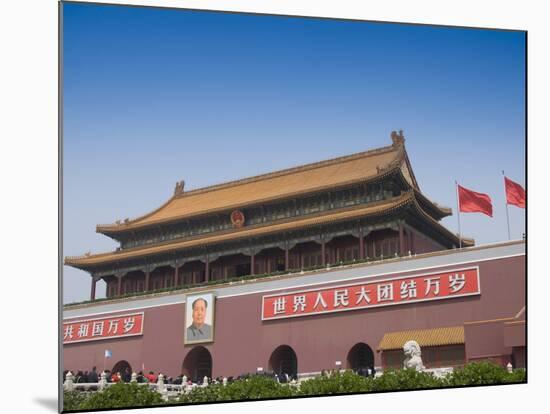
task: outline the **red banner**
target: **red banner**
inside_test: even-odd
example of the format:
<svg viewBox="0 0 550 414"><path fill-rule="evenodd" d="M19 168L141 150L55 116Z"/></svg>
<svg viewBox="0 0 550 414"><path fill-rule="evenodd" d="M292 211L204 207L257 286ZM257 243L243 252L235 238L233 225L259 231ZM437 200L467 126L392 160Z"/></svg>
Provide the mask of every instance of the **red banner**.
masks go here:
<svg viewBox="0 0 550 414"><path fill-rule="evenodd" d="M294 317L368 308L444 299L480 294L479 277L479 272L477 267L430 274L394 278L365 283L345 285L321 289L306 290L275 295L267 295L262 297L262 320L267 320Z"/></svg>
<svg viewBox="0 0 550 414"><path fill-rule="evenodd" d="M63 323L63 344L106 339L120 338L143 334L143 325L144 315L142 311L141 313L130 314L111 317L74 321Z"/></svg>

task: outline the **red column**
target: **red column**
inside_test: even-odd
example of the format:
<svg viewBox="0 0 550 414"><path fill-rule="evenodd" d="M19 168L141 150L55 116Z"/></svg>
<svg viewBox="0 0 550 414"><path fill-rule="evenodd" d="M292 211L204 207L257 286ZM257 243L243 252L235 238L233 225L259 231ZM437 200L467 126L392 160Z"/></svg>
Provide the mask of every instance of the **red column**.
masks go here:
<svg viewBox="0 0 550 414"><path fill-rule="evenodd" d="M268 256L266 256L265 271L265 273L269 273L271 272L270 267L270 257Z"/></svg>
<svg viewBox="0 0 550 414"><path fill-rule="evenodd" d="M288 271L289 269L289 250L287 245L285 248L285 271Z"/></svg>
<svg viewBox="0 0 550 414"><path fill-rule="evenodd" d="M326 244L324 239L322 239L321 244L321 253L322 259L321 257L321 262L323 266L326 265Z"/></svg>
<svg viewBox="0 0 550 414"><path fill-rule="evenodd" d="M174 286L176 286L180 285L179 280L179 271L178 264L176 261L175 265L174 280Z"/></svg>
<svg viewBox="0 0 550 414"><path fill-rule="evenodd" d="M400 255L404 255L405 254L404 237L403 228L403 224L400 220L399 227L399 245Z"/></svg>
<svg viewBox="0 0 550 414"><path fill-rule="evenodd" d="M362 229L360 229L359 234L359 258L360 260L364 259L365 255L364 254L364 238Z"/></svg>
<svg viewBox="0 0 550 414"><path fill-rule="evenodd" d="M253 275L255 274L255 255L253 254L251 254L251 265L250 274Z"/></svg>
<svg viewBox="0 0 550 414"><path fill-rule="evenodd" d="M91 290L90 300L95 300L96 285L97 279L94 277L92 277Z"/></svg>
<svg viewBox="0 0 550 414"><path fill-rule="evenodd" d="M117 275L118 281L117 294L118 296L121 295L122 291L122 274L118 274L120 275Z"/></svg>
<svg viewBox="0 0 550 414"><path fill-rule="evenodd" d="M206 256L205 267L205 282L208 282L209 280L209 275L210 271L209 266L209 261L208 256Z"/></svg>
<svg viewBox="0 0 550 414"><path fill-rule="evenodd" d="M145 272L145 288L144 286L145 291L148 291L150 289L149 286L150 276L150 272L148 268Z"/></svg>

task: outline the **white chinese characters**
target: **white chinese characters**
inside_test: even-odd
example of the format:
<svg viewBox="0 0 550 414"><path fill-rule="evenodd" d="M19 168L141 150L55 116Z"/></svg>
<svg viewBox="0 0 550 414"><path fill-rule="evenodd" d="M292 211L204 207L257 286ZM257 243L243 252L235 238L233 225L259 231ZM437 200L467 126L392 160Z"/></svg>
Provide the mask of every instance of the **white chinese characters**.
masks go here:
<svg viewBox="0 0 550 414"><path fill-rule="evenodd" d="M402 299L410 299L418 297L417 296L416 280L410 280L408 281L403 281L400 286L400 295Z"/></svg>
<svg viewBox="0 0 550 414"><path fill-rule="evenodd" d="M293 312L296 312L298 309L303 312L305 310L306 304L306 296L304 295L297 295L299 296L294 296L293 308Z"/></svg>
<svg viewBox="0 0 550 414"><path fill-rule="evenodd" d="M393 283L387 283L385 284L378 284L377 287L377 296L378 302L388 301L392 301L393 299Z"/></svg>
<svg viewBox="0 0 550 414"><path fill-rule="evenodd" d="M123 322L123 332L126 333L130 331L131 331L135 324L135 318L133 317L128 317L130 318L125 318Z"/></svg>
<svg viewBox="0 0 550 414"><path fill-rule="evenodd" d="M315 310L320 304L325 310L328 306L323 297L321 292L319 292L318 291L317 296L315 303L313 307Z"/></svg>
<svg viewBox="0 0 550 414"><path fill-rule="evenodd" d="M280 296L264 296L264 311L262 319L269 319L275 316L280 318L351 310L395 305L445 299L459 296L480 295L478 268L448 270L438 273L411 275L404 277L389 277L379 280L345 284L312 289L289 293L285 293Z"/></svg>
<svg viewBox="0 0 550 414"><path fill-rule="evenodd" d="M335 290L334 293L334 306L335 308L341 306L348 306L349 304L348 296L348 292L347 288L342 290Z"/></svg>
<svg viewBox="0 0 550 414"><path fill-rule="evenodd" d="M78 338L87 337L88 335L89 324L85 323L86 324L80 324L77 334Z"/></svg>
<svg viewBox="0 0 550 414"><path fill-rule="evenodd" d="M449 288L451 293L455 293L459 291L464 287L466 282L465 279L465 275L456 273L454 274L449 275Z"/></svg>
<svg viewBox="0 0 550 414"><path fill-rule="evenodd" d="M424 291L425 296L428 296L432 291L434 296L435 296L439 295L440 291L440 278L438 277L434 277L432 278L428 278L424 279L426 286L425 293Z"/></svg>
<svg viewBox="0 0 550 414"><path fill-rule="evenodd" d="M355 293L358 297L355 303L357 306L361 301L365 301L367 304L371 303L370 297L368 295L370 292L370 290L366 290L364 285L363 287L362 285L360 292Z"/></svg>
<svg viewBox="0 0 550 414"><path fill-rule="evenodd" d="M273 312L275 315L280 314L284 314L285 312L286 302L286 298L282 297L278 298L273 302Z"/></svg>
<svg viewBox="0 0 550 414"><path fill-rule="evenodd" d="M92 330L92 336L101 336L103 335L103 331L104 321L97 321L93 323Z"/></svg>
<svg viewBox="0 0 550 414"><path fill-rule="evenodd" d="M64 331L64 340L68 339L72 339L73 337L73 325L66 325Z"/></svg>
<svg viewBox="0 0 550 414"><path fill-rule="evenodd" d="M143 314L132 314L106 318L102 318L63 323L63 340L65 343L70 342L78 342L103 339L133 335L141 335L143 328Z"/></svg>
<svg viewBox="0 0 550 414"><path fill-rule="evenodd" d="M109 326L107 334L117 334L118 330L118 325L119 321L120 320L117 319L109 321Z"/></svg>

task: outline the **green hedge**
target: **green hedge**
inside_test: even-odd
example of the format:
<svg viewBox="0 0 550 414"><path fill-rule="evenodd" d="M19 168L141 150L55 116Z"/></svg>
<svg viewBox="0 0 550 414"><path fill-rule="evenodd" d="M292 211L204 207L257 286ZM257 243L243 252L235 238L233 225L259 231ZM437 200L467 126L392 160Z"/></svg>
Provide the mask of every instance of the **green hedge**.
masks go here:
<svg viewBox="0 0 550 414"><path fill-rule="evenodd" d="M367 378L356 374L351 371L346 371L342 373L338 372L329 376L320 376L301 382L298 395L325 395L360 392L367 392L372 391L372 384L375 380L371 378Z"/></svg>
<svg viewBox="0 0 550 414"><path fill-rule="evenodd" d="M82 405L83 405L87 398L87 394L83 392L79 391L65 391L63 397L63 405L64 411L68 411L79 410Z"/></svg>
<svg viewBox="0 0 550 414"><path fill-rule="evenodd" d="M296 396L311 396L405 390L426 389L444 387L520 383L526 382L526 370L517 369L510 373L504 368L491 362L470 363L442 378L437 378L430 373L411 370L387 370L379 378L363 377L349 371L337 372L329 376L320 376L303 381L297 386L286 384L280 384L270 377L259 375L231 382L224 386L220 384L213 384L207 387L198 387L174 400L165 403L159 394L148 387L121 383L109 387L103 391L88 394L76 391L64 392L64 410L83 410L107 408L135 407L165 404L185 404L224 401L285 398Z"/></svg>
<svg viewBox="0 0 550 414"><path fill-rule="evenodd" d="M136 407L147 406L160 405L164 402L160 394L155 391L150 390L148 386L140 386L135 383L118 383L108 387L104 391L91 393L80 401L75 395L78 391L64 392L64 410L81 410Z"/></svg>
<svg viewBox="0 0 550 414"><path fill-rule="evenodd" d="M490 362L469 363L461 369L456 370L447 378L447 386L489 385L494 384L519 383L526 381L526 371L523 369L514 370L511 374L507 372L508 371L497 364Z"/></svg>
<svg viewBox="0 0 550 414"><path fill-rule="evenodd" d="M290 397L297 395L295 387L287 386L280 384L272 378L266 376L258 375L228 383L225 387L221 384L211 385L207 387L197 387L187 394L183 394L177 402L180 403L188 403L216 401L253 400L253 399L276 398Z"/></svg>
<svg viewBox="0 0 550 414"><path fill-rule="evenodd" d="M446 381L433 375L433 374L426 372L421 372L411 369L404 370L388 370L381 376L373 381L371 391L377 392L380 391L403 390L410 390L419 389L434 388L446 386Z"/></svg>

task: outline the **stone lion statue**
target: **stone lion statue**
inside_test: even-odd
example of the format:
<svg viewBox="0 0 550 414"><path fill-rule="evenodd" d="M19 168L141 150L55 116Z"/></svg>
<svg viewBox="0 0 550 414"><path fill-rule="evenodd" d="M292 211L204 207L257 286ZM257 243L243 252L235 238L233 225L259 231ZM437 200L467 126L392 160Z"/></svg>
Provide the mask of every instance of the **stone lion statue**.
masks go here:
<svg viewBox="0 0 550 414"><path fill-rule="evenodd" d="M403 349L405 355L405 359L403 365L405 369L414 369L417 371L421 371L425 369L425 368L422 362L421 355L421 349L418 343L414 340L410 340L404 344Z"/></svg>

